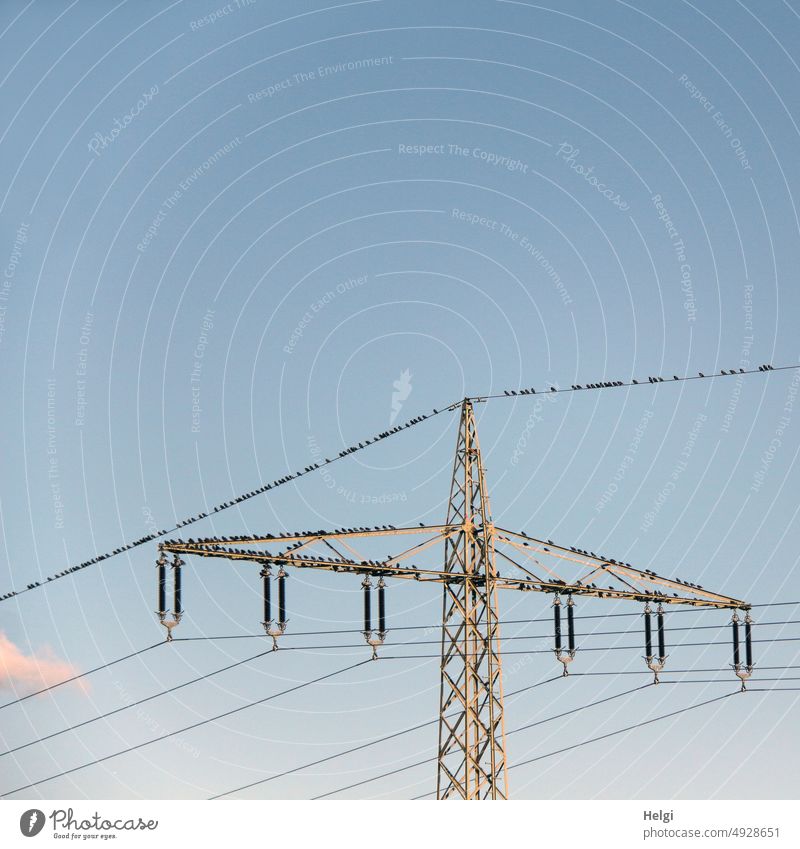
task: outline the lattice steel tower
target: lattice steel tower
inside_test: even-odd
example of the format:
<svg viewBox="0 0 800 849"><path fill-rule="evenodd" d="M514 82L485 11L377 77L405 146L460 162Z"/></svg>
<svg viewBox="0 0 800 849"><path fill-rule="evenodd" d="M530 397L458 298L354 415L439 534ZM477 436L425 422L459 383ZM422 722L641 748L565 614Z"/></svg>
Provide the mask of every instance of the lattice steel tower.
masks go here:
<svg viewBox="0 0 800 849"><path fill-rule="evenodd" d="M508 794L497 590L551 594L554 620L554 656L563 666L564 676L576 654L573 599L583 597L644 602L645 659L657 682L666 660L663 606L680 605L750 611L746 602L587 551L498 527L493 522L471 398L447 409L461 411L446 520L442 525L360 527L161 542L158 561L158 615L169 636L184 615L181 593L182 555L250 562L258 566L263 588L263 627L276 648L287 629L286 583L290 567L317 570L361 577L364 597L364 636L375 657L387 634L385 596L386 578L443 586L443 597L437 799L506 799ZM746 664L740 662L738 643L739 618L734 614L734 673L744 682L753 671L749 612L745 619ZM173 571L174 602L171 611L166 609L167 566ZM372 578L377 578L378 628L372 627ZM658 652L653 651L650 605L656 605ZM567 645L562 645L561 600L566 605ZM382 547L391 541L407 543L400 551L386 555ZM372 560L362 545L381 546L381 557ZM278 587L277 618L273 618L272 582ZM499 559L504 563L502 575L495 566Z"/></svg>
<svg viewBox="0 0 800 849"><path fill-rule="evenodd" d="M437 798L507 798L507 787L502 680L493 525L472 403L466 399L462 404L446 525L461 528L445 541L445 571L463 574L464 580L443 585L442 641Z"/></svg>

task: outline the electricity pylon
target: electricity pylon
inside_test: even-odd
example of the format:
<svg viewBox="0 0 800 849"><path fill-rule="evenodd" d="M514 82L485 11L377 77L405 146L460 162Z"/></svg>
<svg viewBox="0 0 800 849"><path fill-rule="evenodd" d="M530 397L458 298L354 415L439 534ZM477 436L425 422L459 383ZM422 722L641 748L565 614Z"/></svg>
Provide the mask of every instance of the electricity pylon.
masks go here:
<svg viewBox="0 0 800 849"><path fill-rule="evenodd" d="M443 525L398 528L390 525L257 536L217 537L195 540L169 540L159 544L158 617L168 630L168 639L183 614L181 595L182 554L247 561L259 565L263 583L264 627L276 647L287 626L285 584L288 566L364 576L364 635L375 656L386 635L384 578L443 584L443 594L437 799L507 799L508 793L505 747L499 617L496 591L503 589L551 593L554 597L555 654L565 670L576 654L573 625L573 595L645 602L648 665L657 675L666 660L662 605L677 604L748 611L747 603L683 581L668 579L601 555L499 528L493 524L472 399L463 399L446 521ZM394 554L371 560L354 546L381 544L420 534L423 540ZM171 619L166 608L166 552L173 554L174 600ZM652 655L650 632L650 603L658 605L659 655ZM569 626L569 648L563 651L561 643L561 596L566 597ZM371 608L372 577L378 578L379 621L377 631L372 629ZM744 681L753 667L749 647L746 668L736 662L736 673ZM278 618L273 620L271 582L278 581ZM566 581L557 570L578 569L580 576ZM512 571L501 575L496 565L499 557ZM598 580L613 581L600 588Z"/></svg>
<svg viewBox="0 0 800 849"><path fill-rule="evenodd" d="M507 790L501 661L500 655L494 538L488 495L472 403L463 402L458 434L446 525L460 529L445 542L445 572L463 575L463 579L454 583L444 582L443 602L437 798L506 798Z"/></svg>

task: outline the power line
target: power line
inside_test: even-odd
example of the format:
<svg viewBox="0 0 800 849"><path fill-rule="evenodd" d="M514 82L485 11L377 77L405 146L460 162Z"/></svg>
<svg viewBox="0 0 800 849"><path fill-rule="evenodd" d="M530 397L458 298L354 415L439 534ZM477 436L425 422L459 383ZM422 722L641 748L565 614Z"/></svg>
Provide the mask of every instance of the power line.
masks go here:
<svg viewBox="0 0 800 849"><path fill-rule="evenodd" d="M378 744L438 723L438 718L427 721L366 743L348 749L323 758L247 784L209 798L218 799L280 778ZM594 702L588 703L561 714L544 719L515 730L520 731L533 726L549 722L575 712L595 706L632 693L653 685L647 684ZM563 678L559 675L516 690L505 695L509 698ZM436 761L437 757L432 757L402 769L408 769L421 764ZM331 793L313 798L319 799L340 791L331 791ZM512 731L507 736L516 732Z"/></svg>
<svg viewBox="0 0 800 849"><path fill-rule="evenodd" d="M41 780L5 793L1 797L38 785L107 760L214 721L321 681L362 665L369 661L363 661L345 668L229 711L134 746ZM36 743L41 742L149 701L264 656L273 653L271 649L197 677L181 684L62 730L35 741L31 741L1 754L0 756L13 753ZM216 799L256 786L378 744L437 723L437 718L323 758L210 797ZM647 688L654 685L650 683L586 704L557 715L525 725L508 732L508 736L530 728L612 700ZM511 692L506 695L511 697L557 680L562 680L564 676L558 675ZM664 680L660 683L670 684L685 683L729 683L720 679L685 679L680 681ZM590 673L574 673L571 677L598 675L608 676L622 674L651 674L644 670L640 673L630 671ZM776 690L791 691L800 691L800 688L758 688L750 688L747 692L768 692ZM673 670L671 674L715 671L726 671L723 669ZM759 682L776 681L795 681L799 678L777 678L758 679ZM762 667L767 670L800 668L791 666L781 667ZM428 763L437 759L431 758L404 768L409 769L422 763ZM340 792L358 785L352 785L330 793Z"/></svg>
<svg viewBox="0 0 800 849"><path fill-rule="evenodd" d="M313 644L297 646L282 646L279 651L309 651L343 649L364 649L365 642L357 643L347 643ZM624 645L622 646L579 646L577 650L582 652L633 650L642 650L640 645ZM502 650L496 653L503 656L510 655L552 654L553 648L543 649ZM710 642L687 642L675 643L671 649L694 647L727 646L727 642L714 641ZM415 641L403 643L384 643L382 648L409 647L433 644L439 645L439 641ZM800 637L777 637L773 638L753 639L752 643L800 642ZM379 655L385 658L440 658L441 654L403 654L390 656ZM473 656L472 653L461 653L465 657ZM178 642L177 638L172 642Z"/></svg>
<svg viewBox="0 0 800 849"><path fill-rule="evenodd" d="M624 646L581 646L576 650L584 652L632 650L641 650L642 646L634 645ZM502 650L497 653L503 656L512 655L551 654L554 649L533 649L523 650ZM727 646L728 642L686 642L673 644L672 649L694 647ZM403 654L401 655L382 655L382 659L409 658L425 659L440 658L440 654ZM761 643L800 642L800 637L787 637L785 638L768 638L752 640L752 644ZM351 644L347 645L329 646L333 648L354 648L363 644ZM309 649L318 647L303 647Z"/></svg>
<svg viewBox="0 0 800 849"><path fill-rule="evenodd" d="M253 634L215 635L199 635L191 637L174 637L175 642L190 641L264 638L263 632ZM574 621L631 617L641 618L641 612L624 612L620 613L579 615L574 616ZM290 632L289 636L312 636L324 634L340 634L363 633L363 628L335 629L319 631ZM520 624L551 623L552 617L501 620L496 623L502 626ZM441 630L441 623L431 625L394 626L388 630L392 632L422 630ZM686 613L705 614L707 610L697 607L674 607L669 610L669 616ZM750 605L751 609L769 607L792 606L800 605L800 600L783 602L769 602ZM758 625L780 624L781 623L763 623L759 622ZM703 627L717 627L715 626L699 626Z"/></svg>
<svg viewBox="0 0 800 849"><path fill-rule="evenodd" d="M722 683L731 684L730 679L717 678L713 679L682 679L679 681L672 681L668 679L660 679L660 683L684 683L695 684ZM800 680L798 677L780 677L776 678L769 678L747 679L749 684L751 680L756 683L784 681L791 681ZM745 691L750 692L751 688L747 687ZM669 674L675 674L671 670Z"/></svg>
<svg viewBox="0 0 800 849"><path fill-rule="evenodd" d="M73 731L102 719L106 719L116 714L176 691L195 683L208 679L216 675L247 663L267 655L274 654L271 648L192 679L118 708L83 721L64 729L52 733L40 738L33 740L0 753L0 757L14 753L33 745L44 742L62 734Z"/></svg>
<svg viewBox="0 0 800 849"><path fill-rule="evenodd" d="M264 632L251 634L211 636L201 636L173 638L173 642L218 641L237 639L265 639ZM350 634L363 634L363 629L320 630L301 632L290 632L286 637ZM730 620L723 623L708 625L696 625L680 627L665 628L665 633L686 631L730 628ZM533 639L546 639L552 637L551 633L544 634L506 635L502 637L502 642ZM575 636L592 636L636 634L636 629L630 628L626 630L606 631L591 631ZM386 634L398 631L428 631L442 628L438 626L405 626L388 628ZM781 626L789 624L800 624L800 620L784 620L754 623L761 628L771 626ZM497 625L526 624L537 622L553 622L550 618L549 619L519 620L499 621ZM440 640L415 640L391 644L397 646L439 644ZM574 617L575 621L582 617Z"/></svg>
<svg viewBox="0 0 800 849"><path fill-rule="evenodd" d="M551 721L612 700L626 696L655 685L650 683L583 705L560 714L530 723L512 730L506 733L507 737L514 734ZM381 774L313 797L314 800L322 799L399 773L412 769L416 767L434 762L439 758L431 757ZM428 793L423 795L432 795Z"/></svg>
<svg viewBox="0 0 800 849"><path fill-rule="evenodd" d="M240 706L207 719L203 720L127 748L80 765L39 780L0 794L0 798L4 798L21 791L32 788L128 753L145 747L163 740L229 716L250 708L267 702L336 676L370 662L365 660L324 675L255 701Z"/></svg>
<svg viewBox="0 0 800 849"><path fill-rule="evenodd" d="M413 418L404 423L366 439L339 452L337 456L306 466L303 470L284 476L228 501L224 501L211 509L180 521L172 527L154 532L47 577L43 580L30 583L23 590L11 590L0 596L0 602L6 601L62 578L158 539L221 512L340 460L379 441L445 412L454 412L460 402L455 402L444 407ZM545 394L579 392L625 387L656 385L667 381L661 378L649 378L647 383L636 381L602 381L585 385L575 384L569 388L549 387ZM704 374L699 372L697 376L672 377L669 382L727 377L796 369L796 365L773 366L764 365L756 369ZM540 394L532 387L528 389L507 390L503 393L468 397L473 401L481 403L492 399Z"/></svg>
<svg viewBox="0 0 800 849"><path fill-rule="evenodd" d="M43 743L53 738L96 722L158 698L258 659L274 653L271 648L264 651L227 665L133 702L34 740L25 743L0 753L0 757L14 753L39 743ZM650 670L622 670L624 671L575 672L569 677L635 675L651 675ZM728 668L671 669L668 674L699 674L711 672L727 672ZM511 697L546 683L563 679L562 674L544 681L507 693L506 697ZM729 679L682 679L681 683L729 683ZM760 671L780 671L798 669L800 666L759 666ZM792 681L800 679L791 677L751 679L753 682ZM365 748L407 732L398 732L389 736L355 748ZM406 730L411 731L434 723L439 720L433 720ZM323 759L327 760L349 753L348 751ZM315 763L295 768L295 771L316 765ZM230 791L211 798L217 798L237 791ZM281 776L271 776L267 781ZM677 683L669 680L663 683ZM91 670L84 675L98 670Z"/></svg>
<svg viewBox="0 0 800 849"><path fill-rule="evenodd" d="M714 379L722 377L728 377L797 369L799 365L789 365L774 367L767 364L754 369L747 370L739 368L735 370L706 373L700 372L696 375L674 376L670 378L648 377L647 381L639 381L632 378L630 382L602 380L596 383L580 384L574 384L567 388L560 388L556 385L538 392L532 387L528 389L506 390L501 394L496 394L481 396L476 396L470 399L478 403L485 400L540 394L570 393L615 388L658 385L662 383L672 383L681 381Z"/></svg>
<svg viewBox="0 0 800 849"><path fill-rule="evenodd" d="M709 704L723 700L741 692L737 690L684 708L607 733L552 752L515 763L508 767L508 770L526 765L576 749L586 745L628 732L658 721L669 718ZM800 688L760 688L745 690L749 693L753 692L800 691ZM432 795L433 791L423 795ZM423 798L422 795L414 798Z"/></svg>
<svg viewBox="0 0 800 849"><path fill-rule="evenodd" d="M208 800L215 800L292 774L376 745L435 724L439 722L438 716L436 719L423 722L416 725L371 741L364 743L325 757L249 783L213 796ZM506 694L508 698L512 697L560 679L564 676L558 675L535 683Z"/></svg>
<svg viewBox="0 0 800 849"><path fill-rule="evenodd" d="M47 686L39 690L20 697L13 701L0 705L0 709L15 705L35 696L39 695L97 672L103 670L123 661L127 660L149 651L164 644L164 640L108 662L85 672L77 674L69 678Z"/></svg>
<svg viewBox="0 0 800 849"><path fill-rule="evenodd" d="M56 683L33 693L28 694L14 701L0 705L0 709L12 706L32 697L72 682L130 658L134 657L160 645L164 645L167 641L162 641L146 648L117 659L98 667ZM281 646L280 652L327 651L341 649L364 649L364 643L334 643L296 646ZM580 646L577 651L584 652L634 650L641 650L641 646L635 645L623 646ZM420 659L441 659L440 654L406 654L395 655L380 655L380 659L387 660ZM497 653L501 656L519 655L551 654L553 649L521 649L519 650L502 650ZM686 642L673 644L672 649L695 647L728 646L727 642L713 641L711 642ZM752 639L752 643L769 643L800 642L800 637ZM385 644L385 648L406 647L430 644L438 641L419 641L393 644ZM574 675L585 675L601 673L570 673ZM253 657L272 652L272 648L268 650ZM524 639L539 639L539 637L530 637ZM769 667L773 668L794 668L792 667ZM239 661L234 666L247 661ZM172 642L181 642L180 638Z"/></svg>
<svg viewBox="0 0 800 849"><path fill-rule="evenodd" d="M762 688L748 689L747 692L800 692L800 688L784 688L774 687L772 688Z"/></svg>
<svg viewBox="0 0 800 849"><path fill-rule="evenodd" d="M609 676L652 674L652 671L646 669L642 670L631 670L588 672L571 672L568 677ZM720 668L668 669L669 674L682 674L691 673L695 674L717 672L726 672L730 671L730 667L724 667ZM759 666L756 668L760 671L766 671L789 670L800 669L800 665L770 666Z"/></svg>
<svg viewBox="0 0 800 849"><path fill-rule="evenodd" d="M161 641L138 650L38 690L20 697L13 701L0 705L0 710L13 706L33 697L73 682L124 661L140 655L166 643L166 641ZM280 651L319 650L325 648L362 648L363 643L338 645L301 647L283 646ZM300 632L290 636L313 635L335 635L341 633L361 633L361 631L349 630L339 630ZM217 637L207 637L203 636L176 638L172 641L176 643L202 640L233 639L239 635ZM525 624L552 620L548 619L509 620L504 624ZM438 626L406 626L390 629L399 631L403 630L422 629L427 630L442 627ZM776 602L752 605L756 607L777 606L800 603L800 602ZM440 655L407 655L403 657L438 658ZM575 620L584 619L602 618L601 616L576 616ZM258 637L266 640L265 634L241 635L245 637ZM391 645L419 645L424 644L418 641L401 644L388 644ZM787 669L796 667L758 667L762 669ZM597 675L606 673L571 673L575 675ZM761 626L782 624L781 623L758 623ZM610 614L614 616L641 615L637 614ZM670 612L696 612L693 610L679 610ZM263 653L252 655L251 660L260 657ZM382 656L382 659L396 659L392 656ZM721 643L709 643L704 645L724 645ZM620 672L615 674L637 674L629 672ZM627 647L612 647L608 650L614 649ZM697 644L678 644L688 646ZM725 671L723 670L703 670L707 671ZM505 641L513 638L506 636ZM700 628L714 626L696 626ZM548 649L540 653L549 653ZM231 667L224 667L219 672ZM596 632L599 634L612 632Z"/></svg>
<svg viewBox="0 0 800 849"><path fill-rule="evenodd" d="M512 764L507 769L511 769L526 765L564 753L598 741L612 737L695 709L722 700L741 692L737 690L665 714L592 738L588 739L564 748ZM436 791L432 791L413 798L420 799L432 795ZM759 690L753 691L749 690L746 692L763 692ZM377 775L376 780L383 777Z"/></svg>
<svg viewBox="0 0 800 849"><path fill-rule="evenodd" d="M624 728L591 738L561 749L515 763L509 769L523 766L594 743L606 739L652 724L725 699L741 692L736 690L665 714L633 724Z"/></svg>
<svg viewBox="0 0 800 849"><path fill-rule="evenodd" d="M342 459L379 441L442 413L455 409L454 404L450 406L421 415L361 442L356 445L339 452L338 456L309 465L302 470L277 479L268 484L262 485L251 491L236 497L232 500L222 502L210 510L180 521L172 527L148 534L138 539L49 576L42 581L33 582L21 590L11 590L0 596L0 602L7 601L24 593L43 587L52 582L131 550L145 544L164 537L188 526L220 513L257 496L277 488Z"/></svg>

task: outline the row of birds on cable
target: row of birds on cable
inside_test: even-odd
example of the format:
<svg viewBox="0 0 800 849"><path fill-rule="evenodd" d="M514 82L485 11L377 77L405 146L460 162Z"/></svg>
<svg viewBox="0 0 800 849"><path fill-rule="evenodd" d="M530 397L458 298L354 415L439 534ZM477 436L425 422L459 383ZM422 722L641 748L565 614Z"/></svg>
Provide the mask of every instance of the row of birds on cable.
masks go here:
<svg viewBox="0 0 800 849"><path fill-rule="evenodd" d="M419 423L438 413L438 411L434 408L431 413L418 416L411 419L402 425L396 426L386 431L380 433L372 439L368 439L355 445L342 450L338 455L339 458L346 456L373 443L386 438L404 429ZM318 468L318 463L308 469ZM325 463L332 462L326 458Z"/></svg>
<svg viewBox="0 0 800 849"><path fill-rule="evenodd" d="M574 553L589 557L607 564L627 567L628 568L635 569L631 564L591 552L574 546L569 546L569 550ZM702 585L697 584L681 579L676 578L671 581L695 589L703 589ZM635 570L656 578L660 577L653 570L644 569L642 570ZM563 546L559 546L552 541L548 539L547 544L556 548L567 549ZM520 536L528 537L523 531L520 531ZM543 546L544 551L550 552L547 546ZM524 546L529 547L529 543L523 542Z"/></svg>
<svg viewBox="0 0 800 849"><path fill-rule="evenodd" d="M308 465L301 471L286 475L262 486L216 506L208 513L204 512L181 521L176 524L176 529L196 522L210 515L221 511L309 473L334 461L329 458ZM342 450L338 454L338 458L341 458L407 428L422 422L439 412L435 407L431 413L421 415L413 418L403 424L382 432L376 436ZM157 535L163 535L167 531L162 531Z"/></svg>
<svg viewBox="0 0 800 849"><path fill-rule="evenodd" d="M330 530L322 529L314 531L308 530L297 532L288 532L277 534L265 534L257 538L260 540L274 540L299 537L322 538L333 535L348 534L383 530L387 531L396 530L396 526L389 524L372 526L360 526ZM238 536L233 537L223 536L214 536L195 540L191 538L187 539L187 544L214 544L222 542L242 542L251 541L250 538ZM303 545L308 543L301 541L297 545Z"/></svg>
<svg viewBox="0 0 800 849"><path fill-rule="evenodd" d="M308 465L301 471L286 475L228 501L224 501L210 510L181 520L176 523L173 530L193 524L215 514L309 473L335 460L327 459ZM60 578L130 550L148 542L164 537L170 530L162 529L148 534L126 544L47 577L46 582ZM418 416L403 424L381 433L377 436L344 450L338 454L340 458L399 431L417 424L440 412L434 408L430 413ZM0 596L0 602L19 594L19 591L12 590ZM42 585L43 581L35 581L26 585L26 590L31 590Z"/></svg>
<svg viewBox="0 0 800 849"><path fill-rule="evenodd" d="M46 583L76 572L95 564L132 549L140 545L158 538L168 532L166 529L148 534L113 550L94 557L47 577L45 581L38 581L32 582L26 585L26 590L31 590ZM0 596L0 602L12 597L18 595L18 591L10 591Z"/></svg>
<svg viewBox="0 0 800 849"><path fill-rule="evenodd" d="M175 529L195 523L213 514L217 513L311 472L334 461L326 457L324 462L320 461L306 466L302 471L284 476L233 499L221 503L208 512L203 512L177 522ZM130 550L140 545L165 536L169 530L163 529L148 534L113 550L86 560L77 565L58 572L46 578L47 582L60 578ZM434 408L432 412L413 418L404 424L382 432L375 437L339 452L339 459L402 430L425 420L440 412ZM615 387L626 385L623 381L604 381L599 383L587 384L585 388L590 389ZM503 391L506 396L526 395L537 394L534 387L527 389ZM773 371L773 366L769 364L758 365L758 372ZM16 596L18 592L12 590L0 596L0 601ZM745 372L741 368L737 370L721 371L721 375L731 375ZM25 589L30 590L42 585L42 581L28 583ZM663 382L663 378L649 377L648 382L652 383ZM571 389L584 389L580 384L574 384ZM550 392L559 392L556 386L550 386ZM446 409L453 411L458 405L454 404ZM699 372L698 377L705 378L705 374ZM676 374L672 380L681 380ZM638 380L633 379L632 384L638 384Z"/></svg>
<svg viewBox="0 0 800 849"><path fill-rule="evenodd" d="M634 378L627 384L623 381L603 381L595 383L579 384L572 384L569 389L576 390L610 388L618 387L627 385L640 385L640 381ZM537 394L536 389L532 387L527 389L511 390L504 390L504 396L513 396ZM746 373L744 368L727 370L721 368L719 375L728 376ZM646 382L652 384L664 382L665 378L658 376L649 376ZM774 370L772 365L764 364L757 367L759 372ZM698 377L703 378L716 376L712 373L707 375L702 372L698 372ZM553 392L559 391L557 386L550 386L548 391ZM677 381L684 379L677 375L673 375L672 380Z"/></svg>

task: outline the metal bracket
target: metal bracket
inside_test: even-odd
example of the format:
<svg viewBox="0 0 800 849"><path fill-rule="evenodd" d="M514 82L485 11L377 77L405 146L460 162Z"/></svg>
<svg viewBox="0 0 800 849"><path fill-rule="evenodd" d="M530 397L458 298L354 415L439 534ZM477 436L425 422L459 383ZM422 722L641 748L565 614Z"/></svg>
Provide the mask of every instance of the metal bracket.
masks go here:
<svg viewBox="0 0 800 849"><path fill-rule="evenodd" d="M277 651L279 647L277 640L284 634L288 623L288 621L278 622L276 627L272 627L272 621L262 622L262 626L263 626L267 635L272 638L273 642L272 650Z"/></svg>

